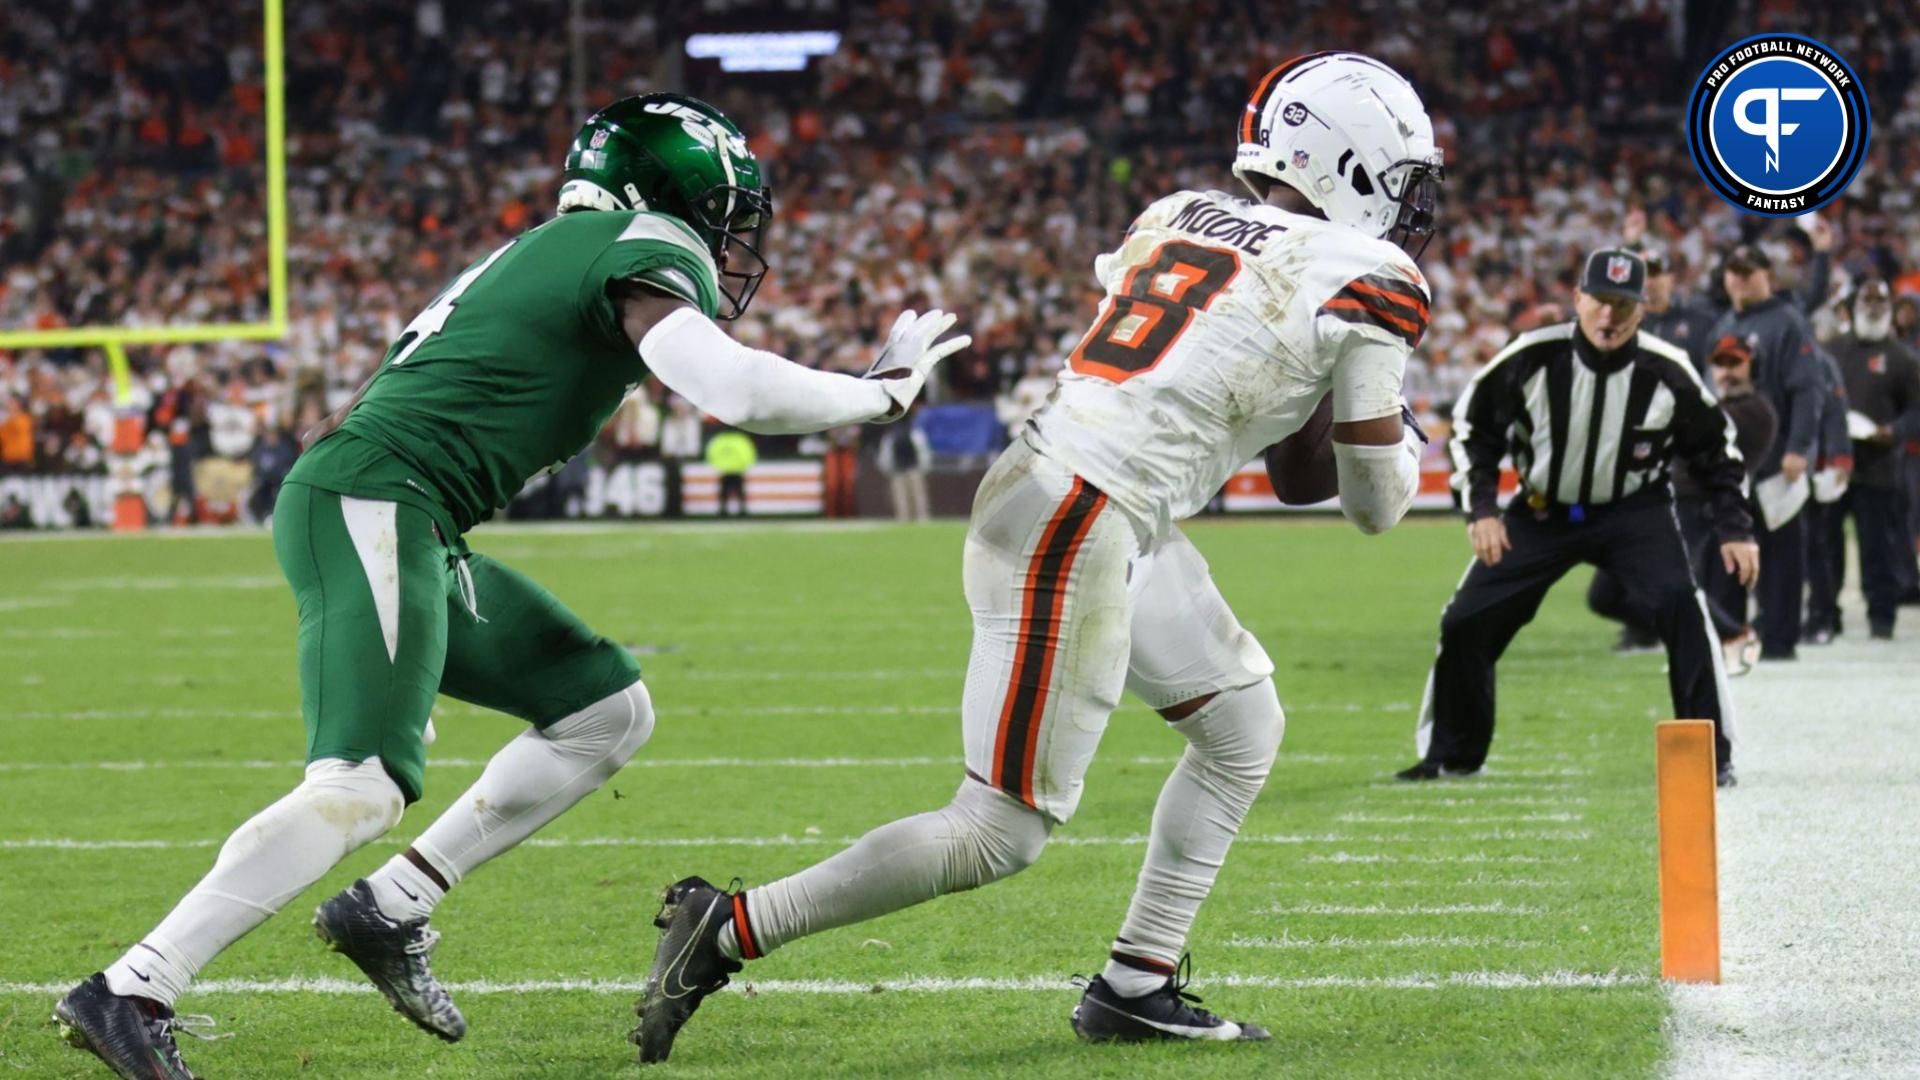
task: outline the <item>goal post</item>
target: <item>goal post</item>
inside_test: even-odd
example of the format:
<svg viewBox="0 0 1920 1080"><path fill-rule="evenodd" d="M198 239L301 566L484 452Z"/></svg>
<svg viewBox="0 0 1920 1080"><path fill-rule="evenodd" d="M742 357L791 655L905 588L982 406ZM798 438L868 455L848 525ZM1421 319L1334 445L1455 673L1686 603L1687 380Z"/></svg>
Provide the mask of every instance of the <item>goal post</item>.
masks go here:
<svg viewBox="0 0 1920 1080"><path fill-rule="evenodd" d="M273 340L286 336L288 325L287 219L285 139L283 0L261 0L263 21L265 153L269 318L266 322L136 326L112 325L73 326L36 330L0 330L0 350L172 344L235 340ZM116 396L127 385L116 375Z"/></svg>

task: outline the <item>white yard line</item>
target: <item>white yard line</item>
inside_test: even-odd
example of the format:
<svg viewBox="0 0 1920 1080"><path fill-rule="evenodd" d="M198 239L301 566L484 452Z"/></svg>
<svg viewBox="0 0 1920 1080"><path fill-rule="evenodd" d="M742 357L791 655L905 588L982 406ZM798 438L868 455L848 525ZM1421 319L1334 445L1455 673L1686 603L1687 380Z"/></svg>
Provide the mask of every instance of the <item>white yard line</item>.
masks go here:
<svg viewBox="0 0 1920 1080"><path fill-rule="evenodd" d="M1288 880L1277 883L1279 887L1287 889L1393 889L1445 890L1459 888L1537 889L1568 887L1576 883L1563 880L1505 877L1496 875L1477 874L1462 878L1391 878L1324 880Z"/></svg>
<svg viewBox="0 0 1920 1080"><path fill-rule="evenodd" d="M1735 758L1741 784L1717 800L1724 985L1673 986L1669 1073L1680 1080L1796 1076L1880 1078L1920 1076L1920 828L1920 755L1920 640L1913 608L1902 609L1900 638L1892 643L1867 640L1864 614L1855 603L1845 611L1848 632L1830 647L1801 647L1797 663L1763 666L1736 684Z"/></svg>
<svg viewBox="0 0 1920 1080"><path fill-rule="evenodd" d="M1456 988L1511 990L1550 989L1600 989L1644 986L1648 977L1633 973L1568 971L1522 972L1486 970L1365 977L1341 976L1291 977L1223 973L1195 979L1195 988L1434 990ZM1071 980L1058 977L949 977L913 976L872 980L758 980L736 977L729 990L737 992L825 995L866 994L885 991L910 993L1001 992L1078 992ZM193 984L187 995L263 994L357 995L377 992L369 982L332 977L297 977L271 980L213 979ZM445 987L455 995L513 995L537 993L639 994L645 985L637 980L576 978L515 981L451 981ZM57 995L71 988L71 982L0 982L0 995Z"/></svg>
<svg viewBox="0 0 1920 1080"><path fill-rule="evenodd" d="M1576 812L1525 813L1509 815L1477 816L1450 816L1431 814L1376 814L1354 812L1338 815L1336 820L1345 823L1378 824L1412 824L1421 823L1451 826L1460 824L1559 823L1579 823L1585 821L1585 814Z"/></svg>
<svg viewBox="0 0 1920 1080"><path fill-rule="evenodd" d="M1276 906L1263 910L1267 914L1323 916L1424 916L1449 915L1498 915L1518 917L1533 917L1544 913L1540 909L1522 905L1512 905L1500 900L1484 903L1397 906L1382 904L1358 905L1343 905L1319 903L1308 903Z"/></svg>
<svg viewBox="0 0 1920 1080"><path fill-rule="evenodd" d="M964 764L964 758L953 756L774 758L716 757L686 758L637 758L625 764L624 769L724 768L784 768L803 769L956 767ZM42 762L0 762L0 772L81 771L136 772L150 770L300 770L305 763L294 760L250 759L186 759L178 760L121 760ZM1181 759L1171 755L1115 755L1098 758L1097 763L1172 766ZM487 758L431 757L427 764L433 768L479 768L487 764ZM1282 759L1296 765L1316 765L1351 761L1350 755L1302 754Z"/></svg>
<svg viewBox="0 0 1920 1080"><path fill-rule="evenodd" d="M1343 852L1308 855L1303 861L1309 863L1351 864L1524 864L1528 865L1572 863L1581 861L1579 856L1571 855L1540 856L1523 854L1497 855L1481 852L1453 854L1401 855L1381 853Z"/></svg>
<svg viewBox="0 0 1920 1080"><path fill-rule="evenodd" d="M753 836L661 837L657 836L533 837L521 846L540 848L651 848L847 846L857 837L831 837L816 833ZM219 846L224 840L209 838L177 839L156 838L136 839L50 837L0 838L0 851L87 851L200 849ZM1406 834L1361 835L1328 833L1324 834L1252 834L1240 836L1235 843L1245 845L1374 844L1389 845L1430 843L1432 837ZM1069 847L1138 847L1147 844L1146 834L1107 836L1064 833L1051 838L1050 845ZM1493 833L1462 834L1458 839L1482 841L1575 842L1590 839L1587 833L1497 831ZM408 841L389 836L373 843L395 847Z"/></svg>
<svg viewBox="0 0 1920 1080"><path fill-rule="evenodd" d="M1270 950L1360 950L1424 948L1536 948L1540 942L1482 937L1402 934L1392 938L1359 938L1341 935L1322 937L1297 937L1290 934L1284 934L1278 937L1258 937L1236 936L1226 942L1225 947Z"/></svg>

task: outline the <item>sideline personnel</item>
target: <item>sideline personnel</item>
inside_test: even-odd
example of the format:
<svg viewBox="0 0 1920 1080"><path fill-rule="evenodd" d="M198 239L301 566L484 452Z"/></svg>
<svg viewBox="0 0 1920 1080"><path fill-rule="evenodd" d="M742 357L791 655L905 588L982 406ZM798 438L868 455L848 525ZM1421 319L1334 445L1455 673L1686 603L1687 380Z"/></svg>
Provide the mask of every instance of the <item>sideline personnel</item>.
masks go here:
<svg viewBox="0 0 1920 1080"><path fill-rule="evenodd" d="M1744 584L1757 576L1759 559L1745 502L1745 475L1733 424L1702 383L1686 352L1638 329L1646 268L1638 254L1604 248L1590 255L1575 295L1576 320L1522 334L1477 373L1455 407L1452 454L1476 559L1442 615L1439 650L1424 694L1416 740L1421 760L1396 775L1411 782L1476 772L1484 763L1494 730L1495 664L1520 628L1531 620L1549 588L1576 564L1590 563L1613 573L1650 613L1667 651L1674 716L1714 720L1719 784L1732 785L1729 709L1720 643L1711 628L1674 519L1668 473L1670 451L1687 460L1709 494L1723 565ZM1504 514L1495 502L1500 461L1511 453L1523 487Z"/></svg>

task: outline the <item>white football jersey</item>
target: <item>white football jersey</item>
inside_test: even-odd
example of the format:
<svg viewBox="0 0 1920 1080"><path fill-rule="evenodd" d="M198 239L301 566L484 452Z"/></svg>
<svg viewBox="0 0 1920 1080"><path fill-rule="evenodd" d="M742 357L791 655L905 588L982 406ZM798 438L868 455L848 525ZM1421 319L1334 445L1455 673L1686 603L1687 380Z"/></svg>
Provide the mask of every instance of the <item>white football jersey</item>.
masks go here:
<svg viewBox="0 0 1920 1080"><path fill-rule="evenodd" d="M1338 225L1217 192L1182 191L1153 203L1134 223L1120 248L1095 259L1095 274L1107 292L1093 326L1071 354L1049 401L1030 422L1026 436L1038 450L1083 476L1132 517L1148 546L1158 546L1175 523L1201 510L1237 469L1301 427L1331 386L1336 366L1355 349L1396 350L1389 380L1374 379L1362 393L1344 390L1335 420L1358 421L1398 412L1405 359L1426 329L1429 299L1425 279L1399 247Z"/></svg>

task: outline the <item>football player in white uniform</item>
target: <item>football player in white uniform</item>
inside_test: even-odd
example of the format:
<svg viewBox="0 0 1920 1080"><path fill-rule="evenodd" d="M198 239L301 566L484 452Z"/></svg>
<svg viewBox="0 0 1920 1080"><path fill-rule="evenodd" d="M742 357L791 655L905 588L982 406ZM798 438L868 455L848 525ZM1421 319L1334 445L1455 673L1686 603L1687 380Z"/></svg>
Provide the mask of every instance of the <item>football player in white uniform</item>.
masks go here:
<svg viewBox="0 0 1920 1080"><path fill-rule="evenodd" d="M882 826L826 861L769 885L731 894L694 877L669 887L657 924L663 930L634 1035L642 1061L661 1061L696 1004L748 961L803 936L1004 878L1031 864L1080 799L1085 771L1124 687L1154 706L1190 744L1160 793L1138 887L1103 974L1090 980L1072 1021L1090 1040L1267 1039L1266 1029L1215 1017L1182 992L1187 932L1270 769L1285 726L1269 658L1221 598L1202 557L1175 524L1200 510L1238 467L1296 431L1330 391L1341 509L1364 533L1381 533L1401 519L1416 492L1420 439L1401 398L1404 363L1428 324L1428 289L1413 260L1432 232L1441 165L1428 116L1411 85L1385 64L1352 52L1327 52L1292 59L1265 76L1245 110L1234 169L1257 199L1183 190L1151 204L1095 270L1107 293L1092 328L1071 355L1054 395L988 473L976 495L964 556L964 583L975 631L963 703L966 776L948 806Z"/></svg>

